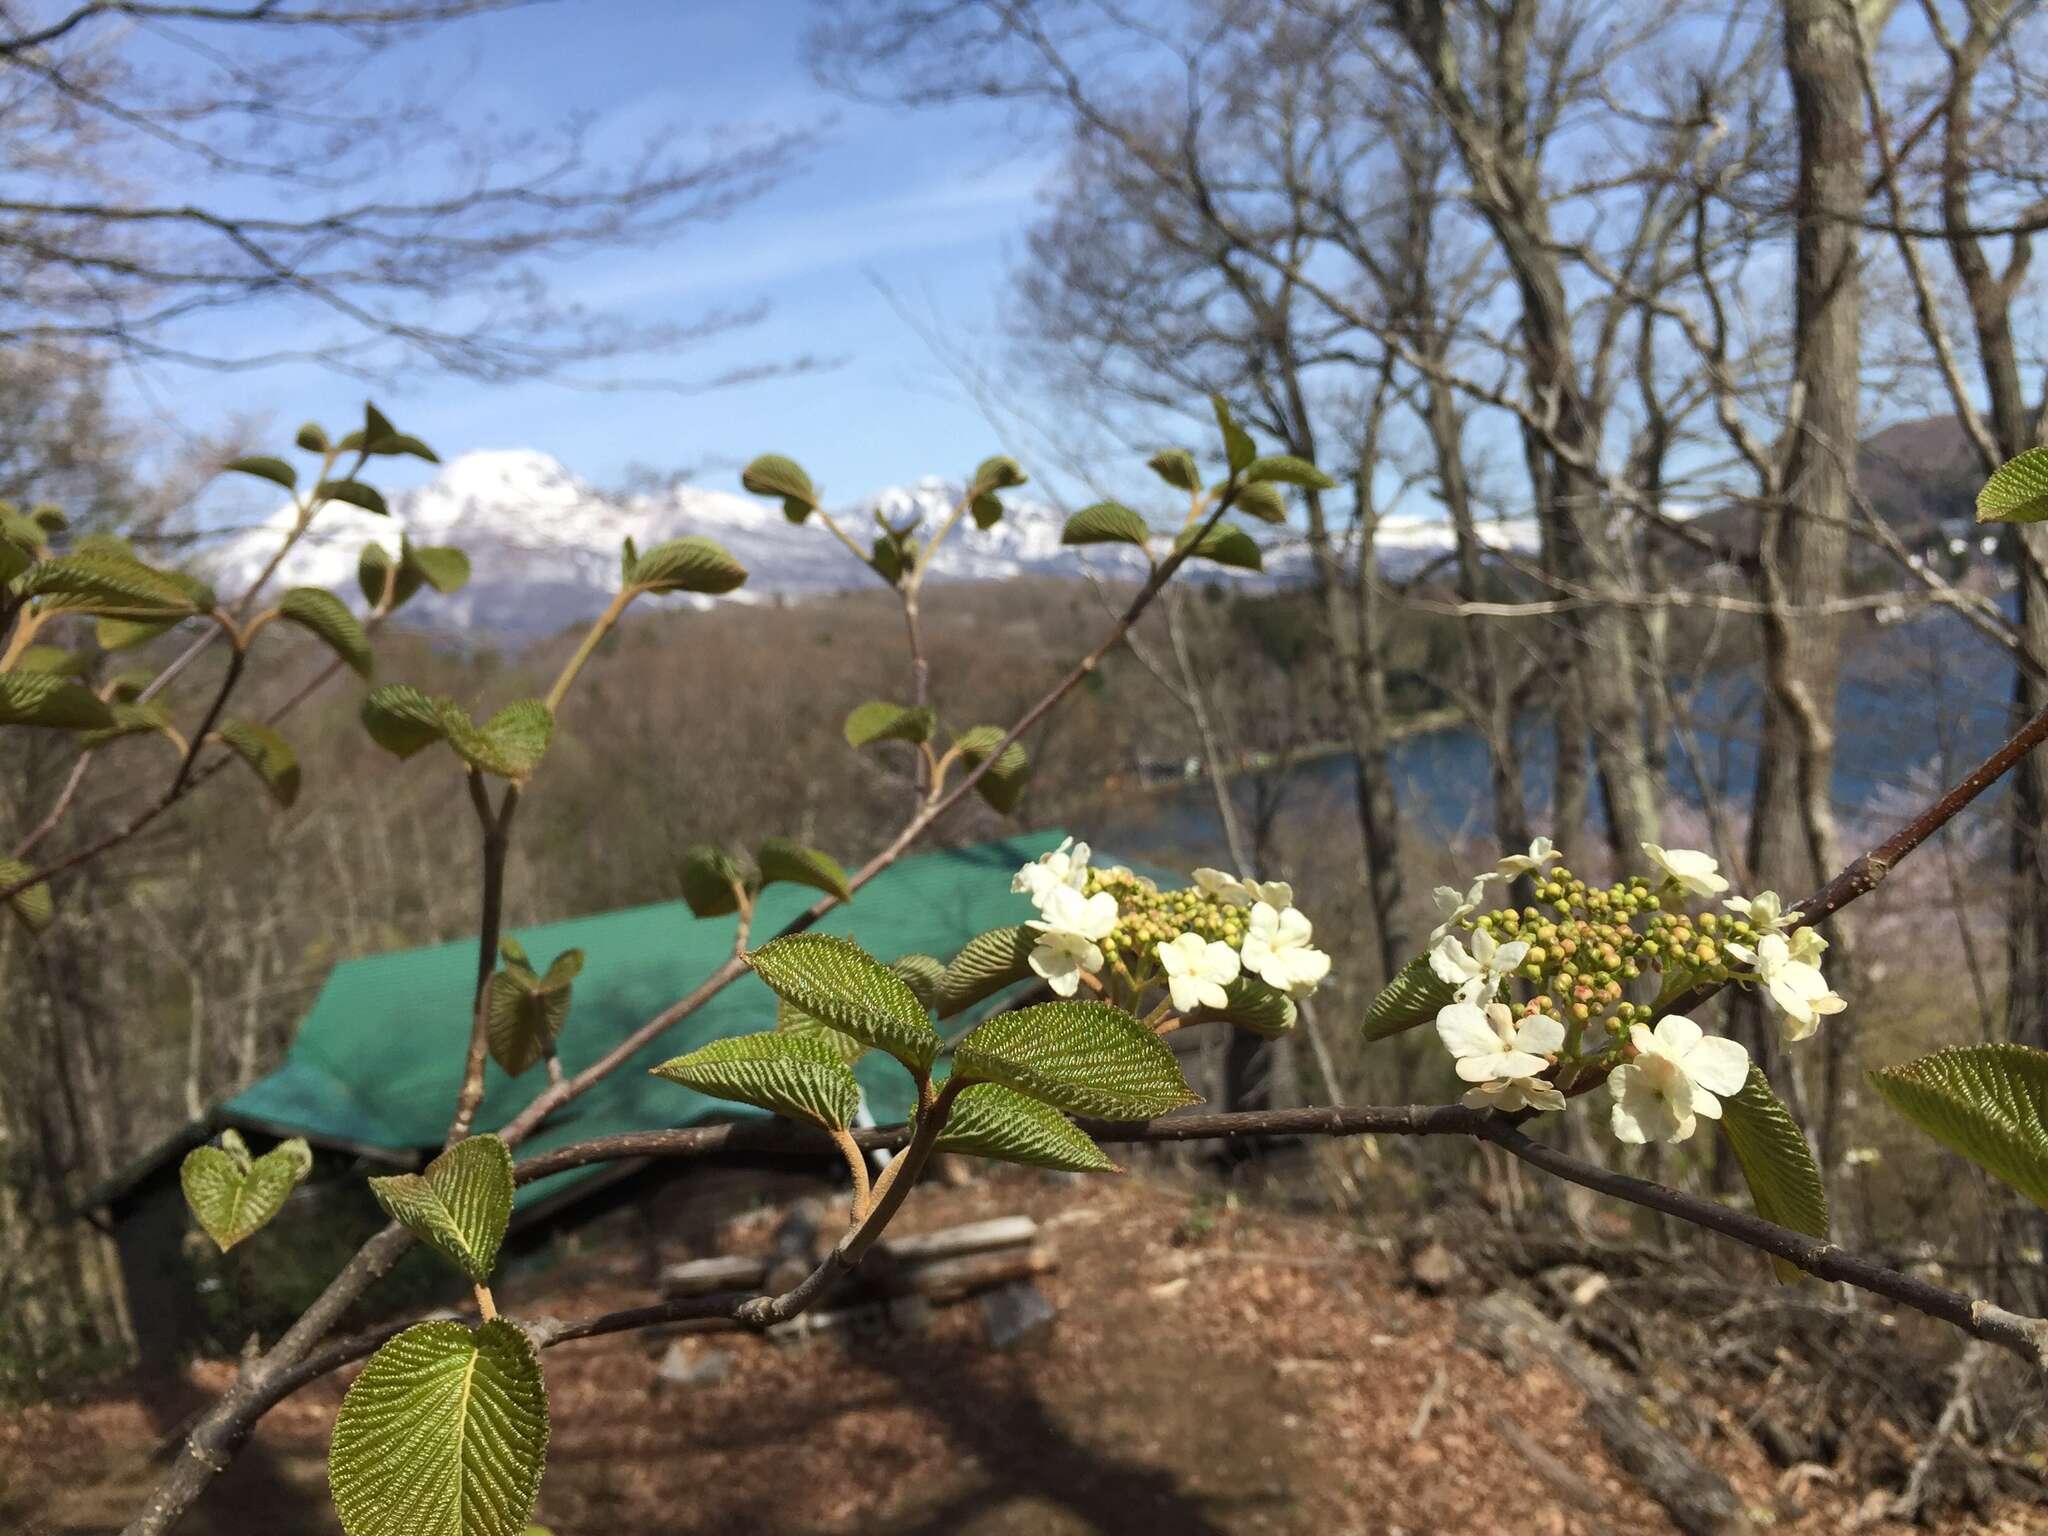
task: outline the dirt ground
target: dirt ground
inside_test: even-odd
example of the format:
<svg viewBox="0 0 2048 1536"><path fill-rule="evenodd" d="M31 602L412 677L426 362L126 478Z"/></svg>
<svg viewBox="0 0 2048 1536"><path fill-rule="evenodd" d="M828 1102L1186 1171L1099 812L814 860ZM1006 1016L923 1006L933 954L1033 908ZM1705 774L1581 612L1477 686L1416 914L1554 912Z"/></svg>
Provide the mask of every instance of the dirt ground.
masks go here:
<svg viewBox="0 0 2048 1536"><path fill-rule="evenodd" d="M1008 1353L990 1348L976 1303L939 1309L925 1333L833 1328L792 1344L726 1336L689 1338L681 1347L695 1360L723 1351L731 1369L713 1386L669 1387L656 1374L674 1339L642 1333L573 1343L546 1357L555 1431L537 1517L559 1536L891 1535L896 1536L1306 1536L1623 1535L1675 1528L1604 1456L1569 1386L1540 1366L1516 1375L1460 1342L1459 1300L1418 1295L1393 1262L1334 1226L1246 1209L1192 1216L1188 1194L1133 1178L1066 1184L1014 1172L961 1188L920 1190L903 1217L908 1230L1027 1210L1041 1221L1060 1267L1041 1282L1060 1314L1047 1334ZM118 1529L151 1481L151 1448L227 1374L211 1363L164 1387L0 1415L0 1529L37 1536L81 1536ZM183 1529L206 1536L292 1536L339 1531L325 1495L325 1445L344 1381L305 1392L267 1417L248 1450ZM1825 1468L1789 1479L1726 1416L1698 1452L1735 1483L1762 1530L1817 1534L1850 1530L1863 1491L1830 1486ZM546 1275L544 1311L572 1317L648 1300L614 1260ZM2014 1507L1991 1520L1942 1527L2005 1536L2048 1530L2048 1514ZM506 1310L542 1309L543 1285L515 1279L499 1296ZM737 1233L740 1243L765 1241L764 1221ZM1904 1529L1879 1521L1855 1527L1873 1536Z"/></svg>

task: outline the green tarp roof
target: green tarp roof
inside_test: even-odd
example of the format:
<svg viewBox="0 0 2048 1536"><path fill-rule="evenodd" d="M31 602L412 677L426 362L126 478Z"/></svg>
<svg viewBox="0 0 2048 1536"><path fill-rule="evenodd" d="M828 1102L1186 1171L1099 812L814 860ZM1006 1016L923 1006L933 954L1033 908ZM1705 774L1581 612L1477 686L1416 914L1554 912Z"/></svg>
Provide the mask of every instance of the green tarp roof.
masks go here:
<svg viewBox="0 0 2048 1536"><path fill-rule="evenodd" d="M335 966L281 1068L220 1106L216 1118L350 1148L412 1155L441 1145L459 1085L469 1031L477 949L473 940L351 960ZM514 930L541 969L562 950L581 947L586 957L559 1046L563 1068L573 1075L687 992L729 957L736 918L698 919L677 901ZM817 930L853 938L885 962L913 952L948 958L973 935L1032 916L1028 899L1009 890L1015 868L1059 842L1056 831L906 857L818 922ZM747 974L563 1110L524 1146L531 1152L620 1131L678 1127L707 1119L760 1114L750 1107L708 1098L648 1074L649 1067L715 1038L773 1027L776 999L758 979ZM893 1061L872 1052L857 1065L868 1109L878 1124L906 1119L912 1093L908 1077ZM508 1122L547 1082L540 1066L512 1080L491 1063L477 1129L485 1132ZM761 942L808 907L816 892L773 884L760 897L753 932ZM521 1188L521 1206L531 1206L598 1171L569 1172Z"/></svg>

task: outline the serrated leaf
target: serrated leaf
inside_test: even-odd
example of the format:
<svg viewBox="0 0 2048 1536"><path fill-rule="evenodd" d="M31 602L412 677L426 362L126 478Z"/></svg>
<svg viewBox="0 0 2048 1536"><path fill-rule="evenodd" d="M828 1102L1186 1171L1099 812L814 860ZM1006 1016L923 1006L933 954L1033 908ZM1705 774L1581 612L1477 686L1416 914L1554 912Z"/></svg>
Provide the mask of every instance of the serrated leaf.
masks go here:
<svg viewBox="0 0 2048 1536"><path fill-rule="evenodd" d="M82 677L91 667L91 658L84 654L72 652L56 646L33 645L26 648L17 658L12 670L23 675L31 673L73 678Z"/></svg>
<svg viewBox="0 0 2048 1536"><path fill-rule="evenodd" d="M97 729L115 723L110 707L89 689L68 679L47 673L0 673L0 725L23 725L59 729Z"/></svg>
<svg viewBox="0 0 2048 1536"><path fill-rule="evenodd" d="M2048 448L2036 447L2027 450L2003 465L1990 476L1976 499L1976 517L1979 522L2029 523L2048 519Z"/></svg>
<svg viewBox="0 0 2048 1536"><path fill-rule="evenodd" d="M253 455L232 459L223 466L224 471L246 474L278 485L289 491L296 489L297 471L289 462L273 456Z"/></svg>
<svg viewBox="0 0 2048 1536"><path fill-rule="evenodd" d="M847 742L858 750L879 741L899 740L915 743L929 741L936 727L936 716L930 708L914 708L873 699L859 706L848 715L843 728Z"/></svg>
<svg viewBox="0 0 2048 1536"><path fill-rule="evenodd" d="M259 722L247 721L226 721L216 729L215 736L255 772L280 806L288 808L294 803L301 787L301 770L294 750L274 728Z"/></svg>
<svg viewBox="0 0 2048 1536"><path fill-rule="evenodd" d="M278 1213L291 1193L312 1169L311 1151L302 1137L283 1142L260 1158L251 1159L239 1136L230 1131L222 1134L223 1147L200 1146L187 1155L180 1169L180 1181L187 1204L202 1228L224 1252L261 1229Z"/></svg>
<svg viewBox="0 0 2048 1536"><path fill-rule="evenodd" d="M1363 1039L1369 1043L1384 1039L1423 1023L1432 1023L1441 1009L1454 1001L1456 989L1437 975L1426 954L1408 962L1380 992L1368 1009L1362 1027Z"/></svg>
<svg viewBox="0 0 2048 1536"><path fill-rule="evenodd" d="M1744 1087L1737 1095L1723 1099L1721 1125L1748 1184L1757 1216L1824 1241L1829 1227L1825 1185L1806 1139L1784 1104L1778 1099L1761 1070L1752 1063ZM1775 1256L1771 1261L1779 1280L1788 1283L1801 1279L1803 1271Z"/></svg>
<svg viewBox="0 0 2048 1536"><path fill-rule="evenodd" d="M1149 1118L1201 1100L1189 1089L1171 1049L1136 1018L1110 1005L1089 1001L1061 1001L999 1014L976 1027L960 1040L953 1054L953 1078L998 1083L1067 1112L1119 1119Z"/></svg>
<svg viewBox="0 0 2048 1536"><path fill-rule="evenodd" d="M95 637L100 649L110 653L132 648L155 639L167 633L176 626L178 620L156 621L139 621L119 618L101 617L96 622Z"/></svg>
<svg viewBox="0 0 2048 1536"><path fill-rule="evenodd" d="M2048 1210L2048 1053L2009 1042L1946 1049L1916 1060L1870 1073L1871 1081L1887 1102L1924 1132Z"/></svg>
<svg viewBox="0 0 2048 1536"><path fill-rule="evenodd" d="M371 675L373 660L369 637L361 624L337 596L323 588L301 587L289 590L279 603L279 616L306 629L322 641L350 668L365 678Z"/></svg>
<svg viewBox="0 0 2048 1536"><path fill-rule="evenodd" d="M1083 509L1070 517L1063 528L1061 542L1066 545L1082 545L1120 541L1145 550L1150 532L1149 527L1138 513L1116 503L1102 502Z"/></svg>
<svg viewBox="0 0 2048 1536"><path fill-rule="evenodd" d="M1158 451L1146 463L1167 484L1183 491L1193 492L1202 488L1199 467L1193 454L1185 449L1172 448Z"/></svg>
<svg viewBox="0 0 2048 1536"><path fill-rule="evenodd" d="M537 769L551 741L554 719L545 701L527 698L504 706L479 727L473 724L464 710L449 700L438 701L443 730L450 745L465 762L481 772L523 783Z"/></svg>
<svg viewBox="0 0 2048 1536"><path fill-rule="evenodd" d="M404 544L405 563L438 593L445 595L460 590L469 582L472 570L470 559L462 549L452 546L416 546L409 543Z"/></svg>
<svg viewBox="0 0 2048 1536"><path fill-rule="evenodd" d="M53 895L46 881L22 889L9 898L9 905L16 918L30 935L38 935L47 929L54 920L55 912ZM35 873L29 865L15 859L0 858L0 887L9 887Z"/></svg>
<svg viewBox="0 0 2048 1536"><path fill-rule="evenodd" d="M743 487L751 493L782 498L786 518L793 523L801 524L818 505L818 496L809 476L794 460L780 454L764 454L754 459L743 472L741 478Z"/></svg>
<svg viewBox="0 0 2048 1536"><path fill-rule="evenodd" d="M833 1058L850 1065L866 1052L868 1047L852 1037L823 1023L790 1004L786 999L777 998L777 1032L809 1036L827 1049Z"/></svg>
<svg viewBox="0 0 2048 1536"><path fill-rule="evenodd" d="M748 962L772 991L805 1013L871 1047L885 1051L918 1073L927 1072L941 1045L926 1010L906 981L846 939L828 935L801 933L778 938L747 955Z"/></svg>
<svg viewBox="0 0 2048 1536"><path fill-rule="evenodd" d="M388 504L380 491L365 483L353 480L322 481L314 488L313 499L316 503L329 500L342 502L379 515L389 516Z"/></svg>
<svg viewBox="0 0 2048 1536"><path fill-rule="evenodd" d="M1206 559L1225 566L1257 572L1263 569L1262 553L1257 543L1242 529L1230 524L1217 524L1191 542L1193 531L1177 540L1175 549L1190 548L1190 558Z"/></svg>
<svg viewBox="0 0 2048 1536"><path fill-rule="evenodd" d="M712 1097L749 1103L787 1117L817 1123L829 1129L843 1129L852 1123L861 1101L858 1082L839 1050L815 1030L779 1030L721 1039L653 1068L652 1073Z"/></svg>
<svg viewBox="0 0 2048 1536"><path fill-rule="evenodd" d="M694 915L703 918L722 916L738 911L741 890L747 885L747 875L740 863L724 850L710 845L697 845L686 851L679 867L684 900Z"/></svg>
<svg viewBox="0 0 2048 1536"><path fill-rule="evenodd" d="M1287 517L1287 506L1283 495L1274 484L1247 484L1241 487L1231 504L1231 511L1248 515L1268 524L1277 525L1284 524Z"/></svg>
<svg viewBox="0 0 2048 1536"><path fill-rule="evenodd" d="M1337 482L1308 460L1289 455L1270 455L1256 458L1245 467L1244 478L1251 483L1280 483L1325 490L1335 488Z"/></svg>
<svg viewBox="0 0 2048 1536"><path fill-rule="evenodd" d="M801 884L832 895L843 901L850 901L853 895L843 868L828 854L783 838L766 838L758 847L755 858L762 886L777 882Z"/></svg>
<svg viewBox="0 0 2048 1536"><path fill-rule="evenodd" d="M977 467L971 484L983 490L999 490L1015 488L1027 484L1028 478L1014 458L997 454L986 459Z"/></svg>
<svg viewBox="0 0 2048 1536"><path fill-rule="evenodd" d="M428 1164L424 1171L369 1179L370 1190L388 1215L445 1258L475 1284L488 1282L509 1222L514 1190L512 1157L504 1142L494 1135L477 1135L458 1142Z"/></svg>
<svg viewBox="0 0 2048 1536"><path fill-rule="evenodd" d="M446 736L440 704L411 685L387 684L372 690L365 698L359 713L367 731L378 745L403 760Z"/></svg>
<svg viewBox="0 0 2048 1536"><path fill-rule="evenodd" d="M719 595L736 589L746 581L749 573L730 553L714 541L701 536L692 535L664 542L647 550L634 561L629 583L651 593L683 591Z"/></svg>
<svg viewBox="0 0 2048 1536"><path fill-rule="evenodd" d="M1032 772L1028 754L1021 742L1012 742L996 756L995 761L975 784L976 792L993 808L1005 816L1015 810L1028 784ZM1007 733L1004 727L986 725L975 727L957 737L953 745L970 771L987 758Z"/></svg>
<svg viewBox="0 0 2048 1536"><path fill-rule="evenodd" d="M1277 1038L1291 1031L1297 1023L1298 1011L1291 997L1251 974L1243 972L1226 987L1227 1001L1223 1008L1200 1007L1188 1018L1191 1024L1226 1022L1267 1038Z"/></svg>
<svg viewBox="0 0 2048 1536"><path fill-rule="evenodd" d="M1211 396L1211 403L1225 448L1228 465L1233 474L1244 472L1257 456L1256 446L1252 439L1237 423L1227 401L1219 394Z"/></svg>
<svg viewBox="0 0 2048 1536"><path fill-rule="evenodd" d="M1055 1108L995 1083L977 1083L962 1090L953 1101L946 1123L935 1143L936 1150L1049 1169L1074 1172L1122 1172L1088 1136Z"/></svg>
<svg viewBox="0 0 2048 1536"><path fill-rule="evenodd" d="M133 735L166 732L171 728L171 720L163 707L153 702L142 704L111 702L109 706L114 722L106 727L82 733L79 739L81 747L97 748L117 739Z"/></svg>
<svg viewBox="0 0 2048 1536"><path fill-rule="evenodd" d="M945 965L935 957L918 953L908 953L891 962L889 968L905 981L922 1006L929 1010L933 1007L945 973Z"/></svg>
<svg viewBox="0 0 2048 1536"><path fill-rule="evenodd" d="M950 1017L1033 975L1027 960L1037 940L1034 931L1022 924L993 930L970 939L946 966L932 1003L940 1018Z"/></svg>
<svg viewBox="0 0 2048 1536"><path fill-rule="evenodd" d="M381 1345L351 1386L337 1415L329 1459L330 1493L347 1536L519 1536L532 1513L544 1467L549 1431L548 1401L538 1356L528 1335L509 1321L494 1319L473 1332L454 1321L415 1324Z"/></svg>
<svg viewBox="0 0 2048 1536"><path fill-rule="evenodd" d="M570 949L557 956L545 975L535 975L522 948L509 937L500 945L509 967L492 975L487 1003L487 1042L492 1057L507 1074L516 1077L543 1059L557 1040L572 1004L572 980L580 971L584 961L582 950Z"/></svg>
<svg viewBox="0 0 2048 1536"><path fill-rule="evenodd" d="M211 597L202 584L180 579L174 574L153 569L111 547L99 546L38 563L24 578L21 589L25 595L41 598L46 608L82 614L155 621L187 616L211 604ZM207 599L204 603L194 600L201 594Z"/></svg>

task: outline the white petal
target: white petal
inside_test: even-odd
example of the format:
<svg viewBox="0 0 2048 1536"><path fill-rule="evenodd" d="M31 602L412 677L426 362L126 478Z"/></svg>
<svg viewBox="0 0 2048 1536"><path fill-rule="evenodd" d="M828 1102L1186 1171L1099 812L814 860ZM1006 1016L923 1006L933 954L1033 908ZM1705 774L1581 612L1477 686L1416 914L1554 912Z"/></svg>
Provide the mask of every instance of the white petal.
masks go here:
<svg viewBox="0 0 2048 1536"><path fill-rule="evenodd" d="M1513 971L1523 964L1530 948L1529 942L1517 940L1497 947L1492 962L1492 969L1501 973Z"/></svg>
<svg viewBox="0 0 2048 1536"><path fill-rule="evenodd" d="M1682 1015L1667 1015L1656 1023L1653 1034L1658 1046L1671 1055L1681 1058L1702 1039L1704 1032L1694 1021Z"/></svg>
<svg viewBox="0 0 2048 1536"><path fill-rule="evenodd" d="M1692 1046L1682 1057L1683 1067L1694 1082L1712 1094L1730 1096L1740 1092L1748 1078L1749 1057L1745 1048L1737 1041L1716 1037L1704 1037Z"/></svg>
<svg viewBox="0 0 2048 1536"><path fill-rule="evenodd" d="M1565 1030L1561 1021L1546 1015L1539 1014L1526 1017L1518 1023L1515 1038L1515 1049L1546 1055L1559 1050L1564 1042Z"/></svg>
<svg viewBox="0 0 2048 1536"><path fill-rule="evenodd" d="M1500 1051L1500 1041L1481 1008L1470 1003L1458 1002L1446 1006L1436 1015L1436 1029L1444 1045L1457 1057L1485 1056Z"/></svg>

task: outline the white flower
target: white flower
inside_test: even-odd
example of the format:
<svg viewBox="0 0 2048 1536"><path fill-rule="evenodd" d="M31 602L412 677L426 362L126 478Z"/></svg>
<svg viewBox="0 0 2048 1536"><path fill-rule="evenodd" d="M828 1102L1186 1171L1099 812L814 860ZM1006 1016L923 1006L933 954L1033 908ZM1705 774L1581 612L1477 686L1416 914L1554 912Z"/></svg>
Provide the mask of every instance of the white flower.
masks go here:
<svg viewBox="0 0 2048 1536"><path fill-rule="evenodd" d="M1724 900L1723 906L1743 918L1761 933L1782 931L1792 927L1799 919L1784 907L1781 898L1774 892L1766 891L1753 898L1734 897Z"/></svg>
<svg viewBox="0 0 2048 1536"><path fill-rule="evenodd" d="M1538 872L1548 863L1559 857L1550 838L1539 836L1532 841L1526 854L1507 855L1497 862L1496 877L1503 879L1512 879L1523 874Z"/></svg>
<svg viewBox="0 0 2048 1536"><path fill-rule="evenodd" d="M1456 1060L1456 1072L1463 1081L1471 1083L1530 1078L1549 1067L1548 1055L1561 1048L1566 1033L1561 1022L1546 1015L1533 1015L1517 1020L1506 1005L1497 1002L1482 1006L1456 1001L1437 1012L1436 1028L1440 1038Z"/></svg>
<svg viewBox="0 0 2048 1536"><path fill-rule="evenodd" d="M1638 1056L1613 1071L1607 1082L1613 1098L1612 1129L1619 1140L1636 1145L1656 1141L1680 1142L1689 1138L1696 1130L1696 1117L1721 1119L1720 1098L1740 1092L1747 1078L1749 1057L1738 1042L1705 1035L1698 1025L1684 1016L1672 1015L1660 1020L1653 1030L1640 1024L1631 1026L1630 1039Z"/></svg>
<svg viewBox="0 0 2048 1536"><path fill-rule="evenodd" d="M1814 928L1807 926L1802 926L1791 931L1787 936L1788 956L1795 962L1818 966L1821 956L1829 946L1829 941Z"/></svg>
<svg viewBox="0 0 2048 1536"><path fill-rule="evenodd" d="M1252 905L1241 953L1242 964L1273 987L1299 999L1312 993L1330 971L1331 957L1311 946L1312 927L1307 917L1296 908L1280 909L1261 899Z"/></svg>
<svg viewBox="0 0 2048 1536"><path fill-rule="evenodd" d="M1730 888L1727 879L1719 874L1717 861L1707 854L1696 850L1680 849L1667 850L1655 844L1646 842L1640 845L1644 853L1662 870L1669 881L1686 891L1705 897L1716 896Z"/></svg>
<svg viewBox="0 0 2048 1536"><path fill-rule="evenodd" d="M1847 1003L1830 990L1814 959L1800 957L1820 952L1809 943L1795 951L1794 943L1778 933L1764 933L1754 949L1737 943L1724 944L1724 952L1739 964L1750 968L1788 1021L1781 1033L1787 1041L1799 1041L1815 1033L1821 1017L1843 1011ZM1795 930L1794 940L1810 929Z"/></svg>
<svg viewBox="0 0 2048 1536"><path fill-rule="evenodd" d="M1524 962L1530 946L1527 942L1518 940L1499 945L1485 928L1472 933L1472 946L1469 952L1456 936L1446 936L1430 952L1431 968L1439 978L1455 987L1457 1000L1466 1003L1481 1004L1492 1000L1501 982Z"/></svg>
<svg viewBox="0 0 2048 1536"><path fill-rule="evenodd" d="M1227 985L1239 977L1241 964L1238 952L1222 941L1205 941L1198 933L1186 932L1156 946L1156 955L1167 976L1172 1006L1184 1014L1203 1006L1220 1009L1228 1004Z"/></svg>
<svg viewBox="0 0 2048 1536"><path fill-rule="evenodd" d="M1432 947L1440 942L1453 927L1476 911L1484 896L1486 885L1491 877L1482 875L1462 895L1455 887L1441 886L1434 889L1433 896L1442 921L1431 933L1428 942Z"/></svg>
<svg viewBox="0 0 2048 1536"><path fill-rule="evenodd" d="M1248 907L1252 899L1241 881L1226 872L1210 867L1203 867L1192 870L1192 878L1205 895L1232 907Z"/></svg>
<svg viewBox="0 0 2048 1536"><path fill-rule="evenodd" d="M1043 904L1044 919L1026 924L1040 935L1028 958L1029 966L1061 997L1072 997L1078 989L1081 974L1098 972L1105 960L1098 943L1114 929L1120 912L1114 895L1105 891L1085 898L1072 886L1062 884L1051 887Z"/></svg>
<svg viewBox="0 0 2048 1536"><path fill-rule="evenodd" d="M1030 895L1033 903L1043 911L1049 894L1054 888L1064 886L1079 890L1084 884L1091 852L1088 843L1078 843L1069 836L1057 848L1024 865L1013 878L1011 891Z"/></svg>
<svg viewBox="0 0 2048 1536"><path fill-rule="evenodd" d="M1460 1098L1465 1107L1495 1110L1507 1115L1526 1110L1558 1112L1566 1108L1566 1099L1560 1090L1541 1078L1494 1079L1472 1086Z"/></svg>

